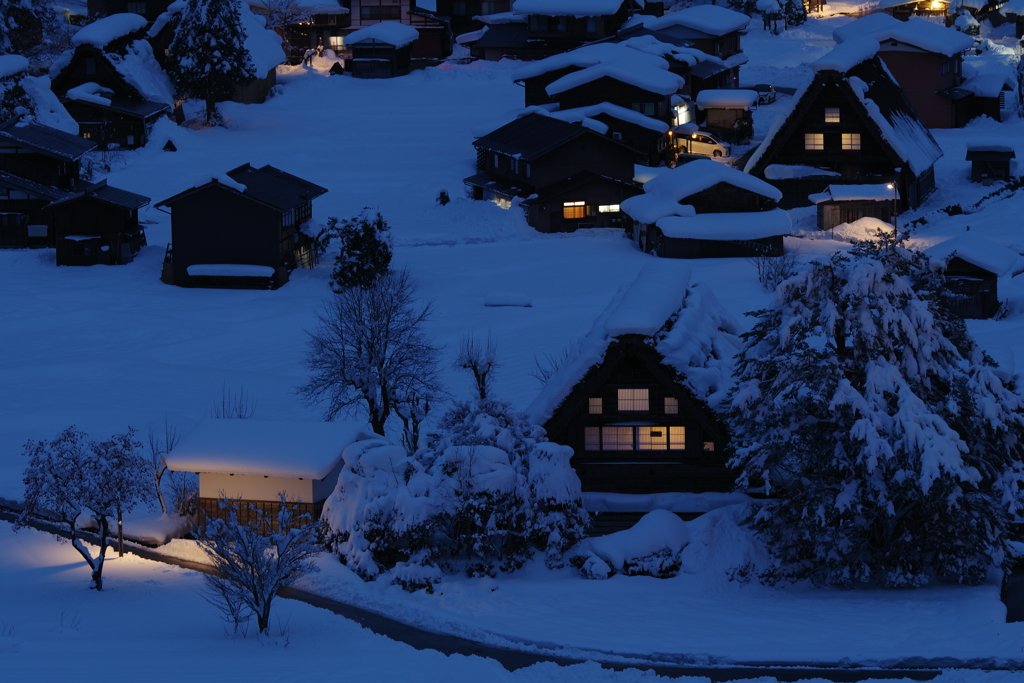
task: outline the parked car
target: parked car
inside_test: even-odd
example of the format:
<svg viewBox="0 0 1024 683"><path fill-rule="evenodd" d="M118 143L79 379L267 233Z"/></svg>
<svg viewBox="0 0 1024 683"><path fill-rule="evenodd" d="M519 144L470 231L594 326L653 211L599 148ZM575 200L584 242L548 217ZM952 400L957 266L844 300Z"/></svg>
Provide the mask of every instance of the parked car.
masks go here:
<svg viewBox="0 0 1024 683"><path fill-rule="evenodd" d="M750 88L758 93L757 105L771 104L775 101L777 93L773 86L769 84L759 84Z"/></svg>
<svg viewBox="0 0 1024 683"><path fill-rule="evenodd" d="M682 153L697 154L707 156L721 157L729 155L730 149L728 144L719 140L711 134L704 131L698 131L686 136L681 136L677 138L677 152Z"/></svg>

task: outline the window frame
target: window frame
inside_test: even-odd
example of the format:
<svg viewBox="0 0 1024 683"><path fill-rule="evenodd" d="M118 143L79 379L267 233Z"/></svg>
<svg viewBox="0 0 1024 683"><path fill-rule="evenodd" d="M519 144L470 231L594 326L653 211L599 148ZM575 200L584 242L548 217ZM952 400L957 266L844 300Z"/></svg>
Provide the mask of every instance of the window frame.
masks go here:
<svg viewBox="0 0 1024 683"><path fill-rule="evenodd" d="M825 151L824 137L824 133L804 133L804 151Z"/></svg>

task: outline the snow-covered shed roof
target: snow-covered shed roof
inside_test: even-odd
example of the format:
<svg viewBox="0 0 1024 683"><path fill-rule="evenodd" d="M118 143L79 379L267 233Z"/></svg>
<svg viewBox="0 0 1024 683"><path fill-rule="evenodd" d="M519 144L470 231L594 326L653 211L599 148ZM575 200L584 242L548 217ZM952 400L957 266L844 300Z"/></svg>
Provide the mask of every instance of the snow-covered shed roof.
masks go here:
<svg viewBox="0 0 1024 683"><path fill-rule="evenodd" d="M674 198L678 201L708 189L719 183L729 184L777 201L782 198L782 191L764 181L725 164L708 159L699 159L676 168L653 179L644 186L645 194L663 194Z"/></svg>
<svg viewBox="0 0 1024 683"><path fill-rule="evenodd" d="M27 193L32 198L40 197L55 201L64 198L72 194L61 189L26 179L20 177L0 170L0 187L5 187L20 190Z"/></svg>
<svg viewBox="0 0 1024 683"><path fill-rule="evenodd" d="M898 190L885 183L877 184L858 184L852 185L834 184L830 185L822 192L809 195L809 200L815 204L830 201L892 201L895 195L898 200Z"/></svg>
<svg viewBox="0 0 1024 683"><path fill-rule="evenodd" d="M282 47L282 38L275 31L266 28L266 18L257 15L252 11L247 3L241 2L239 6L241 22L246 34L245 47L249 53L256 70L257 75L260 79L286 60L286 56Z"/></svg>
<svg viewBox="0 0 1024 683"><path fill-rule="evenodd" d="M635 49L620 43L605 42L585 45L576 49L523 65L513 72L513 80L520 81L563 69L571 67L585 68L602 64L615 64L621 68L630 69L644 69L655 68L665 70L669 68L668 62L659 56Z"/></svg>
<svg viewBox="0 0 1024 683"><path fill-rule="evenodd" d="M655 35L647 34L631 36L617 43L635 50L685 63L692 67L701 62L707 61L722 63L719 58L701 51L695 48L683 46L661 40Z"/></svg>
<svg viewBox="0 0 1024 683"><path fill-rule="evenodd" d="M692 282L689 268L677 260L659 259L648 264L631 284L621 288L587 334L573 346L571 354L548 380L539 394L524 412L536 424L545 423L590 369L602 362L610 344L620 336L634 334L646 337L645 341L663 355L666 363L678 372L689 389L713 408L722 403L732 383L733 358L740 348L739 327L706 286Z"/></svg>
<svg viewBox="0 0 1024 683"><path fill-rule="evenodd" d="M1002 90L1013 90L1015 83L1014 73L1009 69L994 69L978 73L961 84L960 87L973 93L978 97L997 98Z"/></svg>
<svg viewBox="0 0 1024 683"><path fill-rule="evenodd" d="M667 216L660 219L655 223L666 237L708 240L753 240L781 235L789 235L792 230L792 222L787 211L777 208L766 211L752 212L718 213L707 213L690 216Z"/></svg>
<svg viewBox="0 0 1024 683"><path fill-rule="evenodd" d="M1010 0L998 10L1005 16L1012 15L1020 17L1024 17L1024 0Z"/></svg>
<svg viewBox="0 0 1024 683"><path fill-rule="evenodd" d="M945 264L955 256L967 262L993 273L998 278L1024 269L1024 257L1005 246L972 232L968 232L935 245L925 250L925 254L935 263Z"/></svg>
<svg viewBox="0 0 1024 683"><path fill-rule="evenodd" d="M650 117L630 109L606 102L596 104L572 109L554 111L547 114L555 118L574 123L580 123L585 119L591 119L602 114L622 121L661 133L666 133L670 127L663 121Z"/></svg>
<svg viewBox="0 0 1024 683"><path fill-rule="evenodd" d="M624 0L514 0L511 11L516 14L525 15L570 16L604 16L616 14L623 4Z"/></svg>
<svg viewBox="0 0 1024 683"><path fill-rule="evenodd" d="M745 29L749 23L750 17L745 14L716 5L706 4L685 8L675 12L669 12L661 17L643 22L647 29L658 30L674 26L682 26L700 31L715 36L722 36L732 32Z"/></svg>
<svg viewBox="0 0 1024 683"><path fill-rule="evenodd" d="M327 189L269 165L257 169L247 163L229 171L225 174L205 174L189 188L156 204L156 208L163 206L173 206L174 203L199 189L215 182L232 191L242 194L251 199L283 212L296 208L327 192Z"/></svg>
<svg viewBox="0 0 1024 683"><path fill-rule="evenodd" d="M73 46L91 45L101 50L109 43L146 27L148 21L142 15L129 13L120 13L101 18L77 31L72 37L71 41Z"/></svg>
<svg viewBox="0 0 1024 683"><path fill-rule="evenodd" d="M599 134L608 144L623 145L610 138L605 138L603 133L596 133L589 128L557 119L545 114L532 114L518 118L478 138L474 143L476 148L519 157L527 162L537 159L582 135L590 135Z"/></svg>
<svg viewBox="0 0 1024 683"><path fill-rule="evenodd" d="M47 126L23 118L14 118L4 123L0 123L0 137L10 140L46 155L69 160L77 160L86 152L95 148L98 144L93 141Z"/></svg>
<svg viewBox="0 0 1024 683"><path fill-rule="evenodd" d="M685 84L685 78L668 71L656 68L635 69L621 66L617 64L601 64L565 75L547 86L545 91L552 96L605 77L611 78L657 94L668 95L678 92Z"/></svg>
<svg viewBox="0 0 1024 683"><path fill-rule="evenodd" d="M758 94L755 90L737 89L708 89L699 91L696 101L698 108L702 110L711 108L716 109L736 109L749 110L757 103Z"/></svg>
<svg viewBox="0 0 1024 683"><path fill-rule="evenodd" d="M105 179L87 187L82 191L66 196L51 203L48 208L67 202L74 201L84 198L91 198L107 204L128 209L139 209L149 204L151 198L108 185Z"/></svg>
<svg viewBox="0 0 1024 683"><path fill-rule="evenodd" d="M871 37L857 37L839 44L828 53L811 63L811 67L815 72L829 70L845 73L857 65L875 56L879 49L879 42Z"/></svg>
<svg viewBox="0 0 1024 683"><path fill-rule="evenodd" d="M346 45L357 44L362 42L375 41L385 43L397 47L403 47L412 43L419 37L419 32L413 27L393 21L384 21L357 30L346 36L345 41Z"/></svg>
<svg viewBox="0 0 1024 683"><path fill-rule="evenodd" d="M204 419L197 424L166 457L167 467L173 471L183 471L297 478L324 479L340 460L345 448L356 441L377 437L364 422L294 422L245 419Z"/></svg>
<svg viewBox="0 0 1024 683"><path fill-rule="evenodd" d="M949 57L973 47L975 42L972 37L962 32L931 22L919 17L913 17L908 21L900 21L887 14L880 12L863 17L836 29L832 34L836 42L841 44L854 39L866 37L874 39L883 44L881 49L885 49L886 41L896 41L929 52L938 53Z"/></svg>
<svg viewBox="0 0 1024 683"><path fill-rule="evenodd" d="M21 55L11 54L0 54L0 78L6 78L28 70L29 64L29 60Z"/></svg>

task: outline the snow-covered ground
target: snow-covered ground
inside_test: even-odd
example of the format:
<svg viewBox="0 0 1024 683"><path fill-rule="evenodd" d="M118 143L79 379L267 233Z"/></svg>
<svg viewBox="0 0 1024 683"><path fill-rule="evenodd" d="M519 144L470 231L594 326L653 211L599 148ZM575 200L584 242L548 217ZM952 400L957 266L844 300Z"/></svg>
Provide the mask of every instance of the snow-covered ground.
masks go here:
<svg viewBox="0 0 1024 683"><path fill-rule="evenodd" d="M260 106L223 105L229 128L211 130L165 129L179 151L164 152L160 133L148 148L110 159L109 183L160 201L192 185L195 179L243 164L271 164L330 189L313 204L316 219L351 216L367 205L380 210L393 229L398 265L408 266L435 310L427 332L445 345L442 375L456 398L469 395L469 380L448 367L462 336L494 336L501 361L495 392L523 409L541 388L530 374L538 358L554 354L585 333L619 287L631 281L649 260L617 231L601 230L565 235L539 235L515 212L463 199L461 179L475 171L471 127L521 105L524 92L509 79L514 63L480 63L421 71L395 80L362 81L298 67L281 67L279 94ZM50 437L71 423L99 438L133 425L143 433L168 421L184 432L213 409L225 389L250 395L260 419L316 420L321 413L302 404L293 390L304 381L305 334L328 290L328 268L297 272L278 292L191 290L165 286L157 279L169 232L169 215L150 207L142 211L150 244L133 264L118 267L56 268L52 250L0 252L0 285L4 313L0 337L0 498L20 499L24 441ZM912 592L838 591L767 587L726 581L724 553L711 546L703 564L668 581L634 576L593 582L534 566L505 579L445 580L433 596L362 583L328 557L309 586L425 626L495 642L558 644L579 650L740 660L890 661L915 656L1007 661L1024 659L1024 625L1003 623L997 588L934 587ZM104 650L108 667L143 667L191 653L190 677L309 680L340 671L372 680L402 680L415 670L417 680L621 680L592 666L563 670L543 665L510 676L492 662L414 652L311 607L281 601L274 614L291 635L258 640L226 637L214 612L197 594L200 579L191 573L135 559L111 561L104 593L86 591L87 573L75 551L33 531L15 536L2 524L0 635L3 670L62 678L105 660L88 658ZM912 217L927 218L914 237L922 247L970 230L1020 251L1024 246L1019 227L1024 195L989 201L976 212L950 218L937 210L953 203L968 208L995 188L968 183L967 143L1010 143L1024 159L1024 122L1007 122L977 121L963 129L935 133L946 154L936 167L938 189ZM832 16L772 37L753 27L743 44L752 61L743 67L743 82L798 87L811 73L806 65L830 49L832 29L850 19ZM746 260L703 260L690 263L693 280L707 283L744 328L750 325L741 315L769 302ZM1006 364L1024 352L1024 295L1019 278L999 282L1009 313L1004 319L969 324L983 345ZM842 241L805 235L786 242L806 260L845 246ZM485 307L483 301L494 291L530 298L532 307ZM792 100L784 96L754 114L760 135ZM978 61L1007 59L1011 39L988 32L993 42ZM950 673L942 681L1001 681L1011 676ZM792 212L796 230L813 229L813 208ZM442 208L434 200L442 188L455 200Z"/></svg>

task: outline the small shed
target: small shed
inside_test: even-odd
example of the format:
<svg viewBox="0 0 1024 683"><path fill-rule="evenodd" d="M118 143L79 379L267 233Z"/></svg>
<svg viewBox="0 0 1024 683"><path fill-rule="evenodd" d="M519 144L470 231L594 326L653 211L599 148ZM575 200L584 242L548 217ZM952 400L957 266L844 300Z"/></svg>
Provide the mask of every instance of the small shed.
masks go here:
<svg viewBox="0 0 1024 683"><path fill-rule="evenodd" d="M170 471L195 472L199 477L199 518L222 518L226 516L219 506L220 495L241 499L240 521L246 522L255 514L250 507L273 517L280 510L279 494L283 493L299 514L309 514L313 520L318 519L325 499L333 492L343 464L342 454L350 444L378 436L363 422L299 422L244 419L203 419L165 458Z"/></svg>
<svg viewBox="0 0 1024 683"><path fill-rule="evenodd" d="M47 207L51 213L57 265L120 265L130 263L146 243L145 235L138 219L138 210L150 203L148 197L110 186L103 180L86 188L85 190L53 202Z"/></svg>
<svg viewBox="0 0 1024 683"><path fill-rule="evenodd" d="M967 148L966 160L971 162L971 182L982 182L997 180L1011 180L1011 160L1015 159L1015 153L1013 149L1007 146L993 145L974 145Z"/></svg>
<svg viewBox="0 0 1024 683"><path fill-rule="evenodd" d="M823 192L809 195L809 199L817 208L817 225L820 230L829 230L843 223L850 223L866 216L891 223L894 215L894 204L899 199L898 189L894 186L882 184L835 185L828 185Z"/></svg>
<svg viewBox="0 0 1024 683"><path fill-rule="evenodd" d="M418 31L410 26L392 21L384 21L352 32L345 39L345 44L351 47L352 57L349 63L349 70L354 77L367 79L376 78L390 78L408 74L410 70L412 49L412 44L419 36Z"/></svg>
<svg viewBox="0 0 1024 683"><path fill-rule="evenodd" d="M953 294L952 310L963 318L992 318L998 311L1000 306L997 287L998 278L1024 271L1024 258L1012 250L991 240L972 233L966 233L928 248L925 253L931 260L934 267L944 271L947 289Z"/></svg>
<svg viewBox="0 0 1024 683"><path fill-rule="evenodd" d="M759 94L756 90L738 89L710 89L700 91L696 100L698 110L704 112L704 128L729 142L742 143L748 140L754 131L751 111L758 104Z"/></svg>

